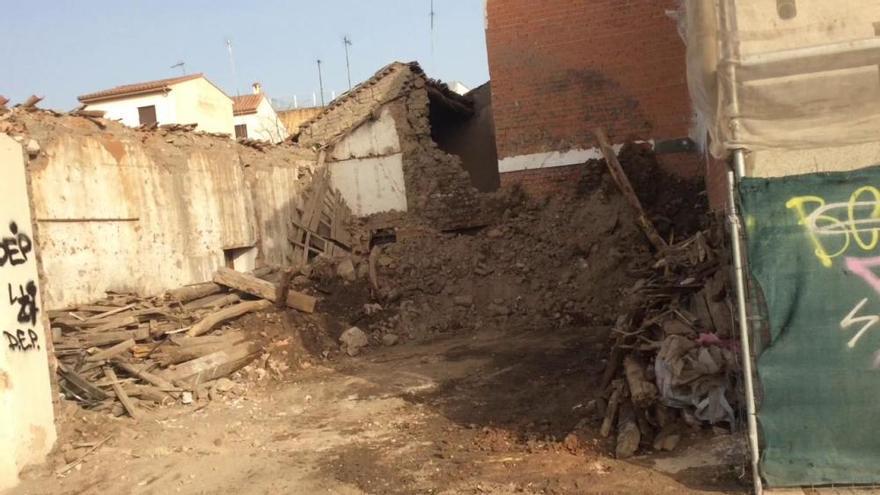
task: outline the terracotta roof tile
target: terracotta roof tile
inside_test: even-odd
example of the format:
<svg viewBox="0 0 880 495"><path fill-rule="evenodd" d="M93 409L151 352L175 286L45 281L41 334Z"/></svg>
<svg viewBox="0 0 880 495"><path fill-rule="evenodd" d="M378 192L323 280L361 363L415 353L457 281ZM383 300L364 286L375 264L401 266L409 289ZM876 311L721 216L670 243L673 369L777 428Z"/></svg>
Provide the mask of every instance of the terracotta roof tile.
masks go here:
<svg viewBox="0 0 880 495"><path fill-rule="evenodd" d="M78 100L85 103L100 100L130 95L156 92L168 90L172 85L183 82L204 77L202 73L197 73L189 75L132 84L118 86L108 89L78 96Z"/></svg>
<svg viewBox="0 0 880 495"><path fill-rule="evenodd" d="M262 94L252 94L233 97L233 115L241 115L255 113L264 95Z"/></svg>

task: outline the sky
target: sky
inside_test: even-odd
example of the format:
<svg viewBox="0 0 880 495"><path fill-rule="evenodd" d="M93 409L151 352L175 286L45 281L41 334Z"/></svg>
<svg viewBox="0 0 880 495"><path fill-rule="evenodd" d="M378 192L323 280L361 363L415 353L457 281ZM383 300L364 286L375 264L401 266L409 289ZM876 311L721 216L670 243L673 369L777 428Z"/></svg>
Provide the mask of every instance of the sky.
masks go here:
<svg viewBox="0 0 880 495"><path fill-rule="evenodd" d="M348 35L352 84L357 84L391 61L418 61L429 76L449 82L457 80L472 88L489 80L483 21L483 0L433 0L434 18L433 44L430 23L431 0L253 0L249 1L207 0L0 0L0 58L4 66L0 74L0 94L17 104L32 94L46 97L39 106L67 111L79 105L75 96L120 85L182 75L182 70L171 66L183 60L187 74L201 72L230 95L250 93L251 82L260 81L265 92L274 99L292 101L295 94L300 106L309 106L319 86L316 59L321 59L326 100L348 89L343 37ZM234 72L225 40L231 40L235 68Z"/></svg>

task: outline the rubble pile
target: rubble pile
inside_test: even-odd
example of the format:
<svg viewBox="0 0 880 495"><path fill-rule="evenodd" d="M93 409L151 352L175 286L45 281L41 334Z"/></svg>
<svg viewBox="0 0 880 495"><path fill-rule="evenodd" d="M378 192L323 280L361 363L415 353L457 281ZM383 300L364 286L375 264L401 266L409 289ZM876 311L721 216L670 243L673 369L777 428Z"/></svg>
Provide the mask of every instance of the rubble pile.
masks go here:
<svg viewBox="0 0 880 495"><path fill-rule="evenodd" d="M733 309L730 297L722 230L715 228L699 232L657 254L652 273L636 281L628 291L633 309L621 315L616 322L612 336L612 349L602 383L606 399L601 434L606 437L617 430L616 455L622 458L632 456L641 446L663 451L674 449L683 431L683 426L721 425L733 426L736 398L734 377L739 368L737 342L734 329Z"/></svg>
<svg viewBox="0 0 880 495"><path fill-rule="evenodd" d="M110 293L105 299L92 304L50 312L54 349L58 362L59 386L66 397L96 410L112 410L115 415L127 414L134 418L140 417L142 409L178 402L189 404L203 396L227 391L233 386L226 377L244 367L266 352L267 346L261 335L223 325L227 321L276 306L293 308L305 313L313 313L316 299L308 294L281 287L256 275L267 276L271 270L265 269L253 274L243 274L222 267L214 274L214 281L175 289L159 297L143 298L130 294Z"/></svg>
<svg viewBox="0 0 880 495"><path fill-rule="evenodd" d="M397 306L400 310L386 314L387 318L362 329L370 332L372 341L379 343L387 333L405 340L416 340L493 325L505 330L551 330L555 328L610 326L624 301L621 292L650 268L650 253L619 194L605 182L588 195L539 203L514 195L505 201L507 205L497 222L478 231L441 233L415 229L413 234L399 234L396 242L375 248L371 256L375 264L380 304Z"/></svg>

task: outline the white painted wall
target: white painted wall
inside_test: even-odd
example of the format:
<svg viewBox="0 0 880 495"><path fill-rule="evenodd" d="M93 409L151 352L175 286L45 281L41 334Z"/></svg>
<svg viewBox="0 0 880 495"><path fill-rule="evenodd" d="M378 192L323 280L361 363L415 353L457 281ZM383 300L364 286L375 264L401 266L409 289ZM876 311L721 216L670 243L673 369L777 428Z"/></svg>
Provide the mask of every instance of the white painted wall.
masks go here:
<svg viewBox="0 0 880 495"><path fill-rule="evenodd" d="M287 138L288 134L285 126L272 107L267 97L264 97L258 107L256 113L234 116L234 124L237 125L245 124L247 126L248 138L277 143Z"/></svg>
<svg viewBox="0 0 880 495"><path fill-rule="evenodd" d="M171 93L176 103L176 123L185 124L194 123L198 124L197 130L216 133L223 133L234 137L233 116L233 103L231 98L205 78L197 78L172 85Z"/></svg>
<svg viewBox="0 0 880 495"><path fill-rule="evenodd" d="M349 134L334 146L329 155L332 185L339 190L355 216L363 216L386 211L406 211L407 207L400 140L394 120L387 106L381 110L377 119L363 124Z"/></svg>
<svg viewBox="0 0 880 495"><path fill-rule="evenodd" d="M158 93L96 103L87 105L87 109L104 111L106 119L119 120L124 124L131 127L138 127L140 124L138 111L139 107L154 105L156 109L157 120L161 124L178 123L176 102L171 93Z"/></svg>
<svg viewBox="0 0 880 495"><path fill-rule="evenodd" d="M600 149L596 147L585 149L573 149L565 151L553 151L508 157L499 160L498 165L499 173L513 172L517 171L567 166L582 164L592 159L603 159L604 157ZM614 152L618 154L623 145L623 143L613 145ZM649 143L653 148L654 140L647 141L636 141L636 143Z"/></svg>
<svg viewBox="0 0 880 495"><path fill-rule="evenodd" d="M0 134L0 165L4 171L4 180L0 182L0 195L3 199L3 212L0 218L0 231L3 238L16 238L11 248L0 252L0 322L0 442L0 491L13 486L18 483L18 473L27 465L42 462L56 440L51 395L46 333L43 325L45 305L41 296L37 269L35 237L32 231L32 221L25 177L25 168L21 146L6 134ZM34 294L34 306L9 301L9 291L16 297ZM11 222L15 222L17 232L11 232Z"/></svg>
<svg viewBox="0 0 880 495"><path fill-rule="evenodd" d="M361 158L392 154L401 152L400 141L395 122L387 105L381 111L377 120L366 122L357 128L335 145L330 154L330 160L345 160L351 158Z"/></svg>
<svg viewBox="0 0 880 495"><path fill-rule="evenodd" d="M404 181L402 154L396 153L391 155L372 158L357 158L330 163L331 181L334 188L338 189L355 216L363 216L386 211L407 211L406 193Z"/></svg>

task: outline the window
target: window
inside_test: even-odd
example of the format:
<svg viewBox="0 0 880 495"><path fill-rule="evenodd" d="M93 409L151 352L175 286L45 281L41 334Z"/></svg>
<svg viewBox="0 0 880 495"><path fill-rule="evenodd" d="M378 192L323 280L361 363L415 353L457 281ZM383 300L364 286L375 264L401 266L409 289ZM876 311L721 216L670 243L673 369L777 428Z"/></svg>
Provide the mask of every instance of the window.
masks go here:
<svg viewBox="0 0 880 495"><path fill-rule="evenodd" d="M235 125L235 138L238 139L246 139L248 136L247 129L247 125L245 124L238 124L240 125Z"/></svg>
<svg viewBox="0 0 880 495"><path fill-rule="evenodd" d="M138 111L139 121L140 125L152 125L157 123L156 109L154 105L149 106L138 107Z"/></svg>

